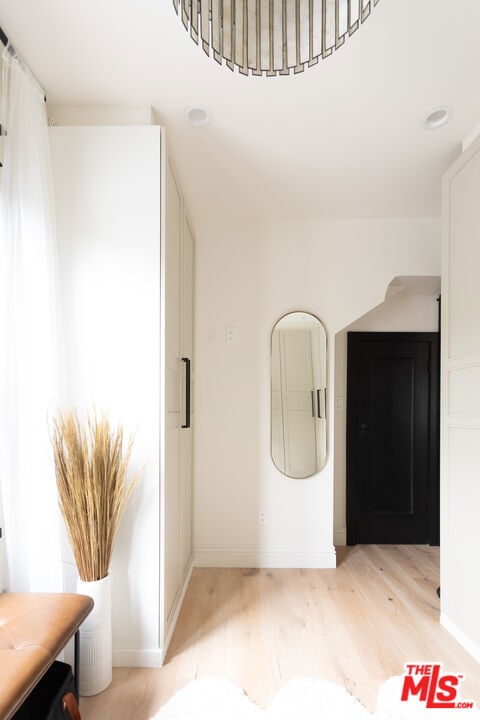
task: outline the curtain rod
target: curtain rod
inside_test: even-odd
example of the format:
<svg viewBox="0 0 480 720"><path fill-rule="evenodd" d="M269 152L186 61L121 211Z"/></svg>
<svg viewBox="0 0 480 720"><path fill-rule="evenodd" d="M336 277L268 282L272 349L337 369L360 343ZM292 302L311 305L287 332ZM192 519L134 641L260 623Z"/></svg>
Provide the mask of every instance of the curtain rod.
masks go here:
<svg viewBox="0 0 480 720"><path fill-rule="evenodd" d="M4 31L0 25L0 41L6 48L9 44L9 39ZM28 71L41 90L44 96L45 103L47 99L42 87L36 78L26 64L24 63L28 70ZM15 57L21 59L16 50L12 47Z"/></svg>

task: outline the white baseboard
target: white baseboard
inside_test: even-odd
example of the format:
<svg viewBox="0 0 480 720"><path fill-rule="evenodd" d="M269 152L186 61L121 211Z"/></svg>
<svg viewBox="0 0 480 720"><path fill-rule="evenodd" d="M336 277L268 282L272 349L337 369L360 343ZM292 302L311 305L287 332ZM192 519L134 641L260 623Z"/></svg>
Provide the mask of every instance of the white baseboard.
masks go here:
<svg viewBox="0 0 480 720"><path fill-rule="evenodd" d="M113 650L112 655L112 663L114 667L143 667L150 668L161 667L163 663L163 658L162 651L158 649L154 650L123 650Z"/></svg>
<svg viewBox="0 0 480 720"><path fill-rule="evenodd" d="M464 632L443 613L441 613L440 620L441 624L476 661L480 663L480 647L475 644Z"/></svg>
<svg viewBox="0 0 480 720"><path fill-rule="evenodd" d="M197 548L195 552L195 567L207 567L284 568L336 568L336 555L334 545L330 547L317 549L286 549L282 548L265 550L251 549Z"/></svg>

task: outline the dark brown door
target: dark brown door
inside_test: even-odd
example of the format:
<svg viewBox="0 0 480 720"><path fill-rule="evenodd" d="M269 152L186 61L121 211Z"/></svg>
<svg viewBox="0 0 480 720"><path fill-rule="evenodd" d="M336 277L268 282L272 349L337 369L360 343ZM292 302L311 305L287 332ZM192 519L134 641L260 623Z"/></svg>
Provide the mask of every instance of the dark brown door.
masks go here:
<svg viewBox="0 0 480 720"><path fill-rule="evenodd" d="M423 543L438 544L439 507L438 496L438 333L348 333L347 422L347 543Z"/></svg>

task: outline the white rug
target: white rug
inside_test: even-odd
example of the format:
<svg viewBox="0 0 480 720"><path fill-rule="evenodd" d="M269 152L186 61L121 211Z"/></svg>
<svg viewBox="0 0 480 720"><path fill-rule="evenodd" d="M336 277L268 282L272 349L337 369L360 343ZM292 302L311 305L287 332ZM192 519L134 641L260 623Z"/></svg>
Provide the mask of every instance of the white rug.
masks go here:
<svg viewBox="0 0 480 720"><path fill-rule="evenodd" d="M250 700L239 686L223 678L206 678L193 681L173 696L151 720L454 720L480 720L479 709L428 709L415 696L407 702L400 701L403 676L389 678L379 689L376 713L372 714L342 686L320 678L297 678L287 683L275 696L267 709L263 710Z"/></svg>

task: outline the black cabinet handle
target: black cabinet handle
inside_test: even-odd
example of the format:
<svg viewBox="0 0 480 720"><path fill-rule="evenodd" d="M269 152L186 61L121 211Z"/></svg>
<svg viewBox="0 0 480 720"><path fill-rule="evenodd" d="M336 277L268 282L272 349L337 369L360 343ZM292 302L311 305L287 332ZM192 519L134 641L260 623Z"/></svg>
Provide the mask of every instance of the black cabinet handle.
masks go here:
<svg viewBox="0 0 480 720"><path fill-rule="evenodd" d="M318 418L321 419L326 419L327 413L327 391L325 387L324 390L324 416L322 416L321 411L321 404L320 397L321 389L317 389L316 394L317 392L317 410Z"/></svg>
<svg viewBox="0 0 480 720"><path fill-rule="evenodd" d="M185 403L186 423L181 426L183 428L190 428L190 415L191 409L190 405L191 401L190 393L191 379L191 360L188 358L182 356L182 360L185 364Z"/></svg>

